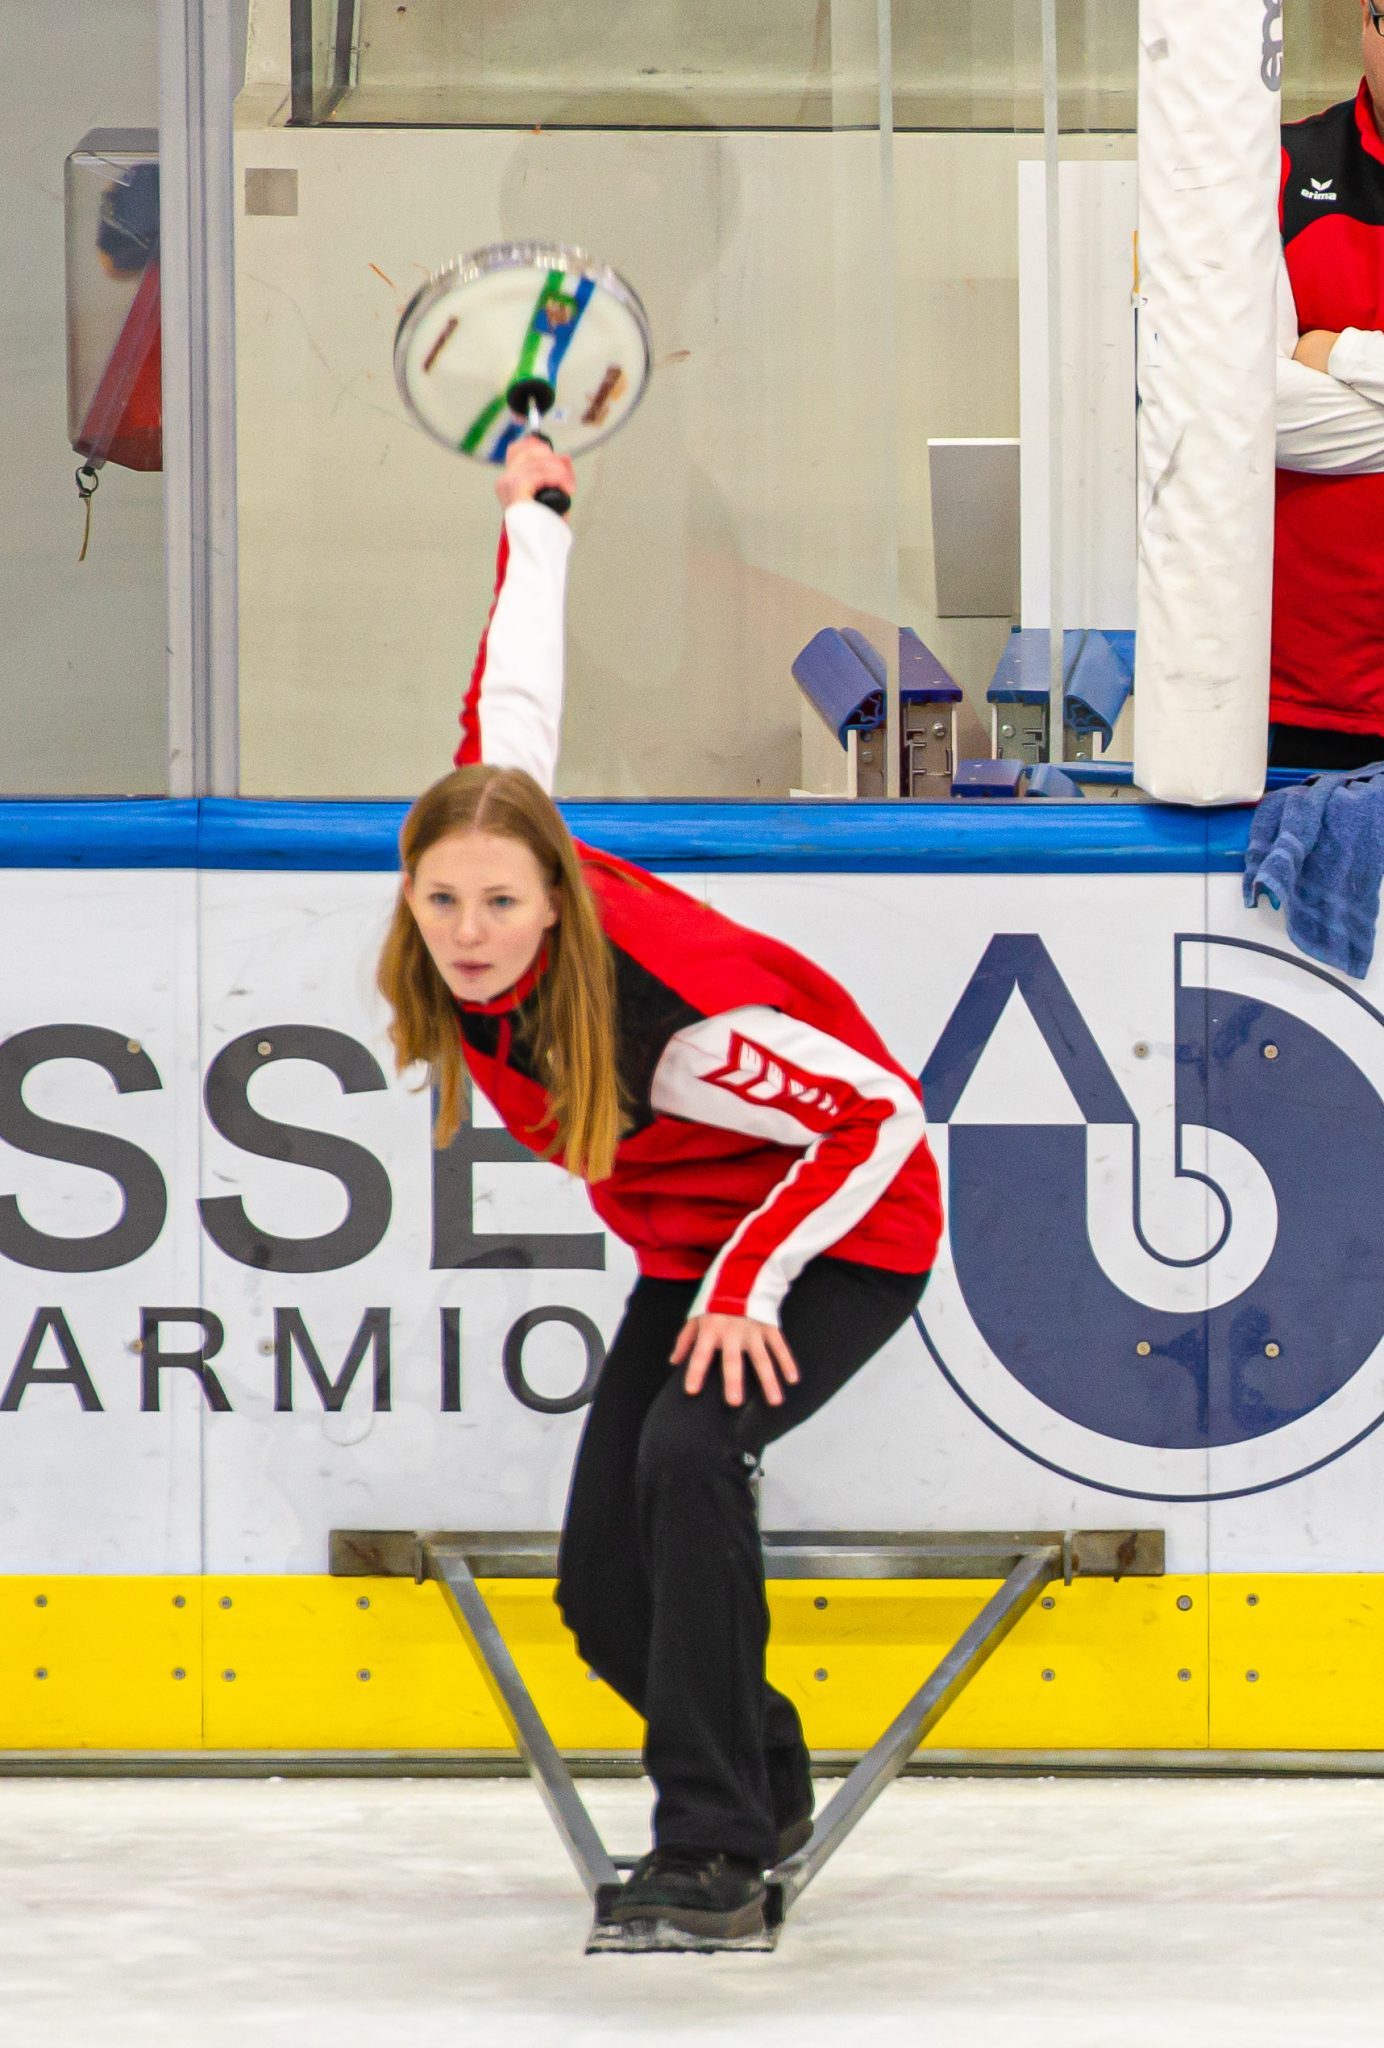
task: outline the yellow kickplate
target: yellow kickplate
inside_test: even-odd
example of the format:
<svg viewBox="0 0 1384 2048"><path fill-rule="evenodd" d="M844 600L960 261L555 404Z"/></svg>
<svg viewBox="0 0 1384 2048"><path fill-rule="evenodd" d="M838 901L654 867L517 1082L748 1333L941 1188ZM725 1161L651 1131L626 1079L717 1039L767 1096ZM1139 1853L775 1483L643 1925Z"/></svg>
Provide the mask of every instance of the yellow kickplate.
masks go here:
<svg viewBox="0 0 1384 2048"><path fill-rule="evenodd" d="M402 1580L321 1577L108 1578L0 1578L0 1749L510 1751L500 1716L438 1586ZM934 1731L930 1745L948 1749L1384 1749L1384 1579L1366 1574L1058 1581L1029 1611ZM797 1704L815 1749L868 1748L994 1590L987 1581L772 1581L769 1675ZM571 1750L639 1750L639 1720L583 1667L556 1610L548 1581L484 1580L481 1587L558 1744Z"/></svg>
<svg viewBox="0 0 1384 2048"><path fill-rule="evenodd" d="M202 1607L205 1583L197 1578L29 1576L0 1578L0 1749L195 1749L202 1746Z"/></svg>
<svg viewBox="0 0 1384 2048"><path fill-rule="evenodd" d="M1204 1747L1206 1741L1208 1612L1203 1579L1129 1579L1117 1583L1089 1578L1050 1586L938 1723L927 1745L944 1748ZM770 1677L795 1701L814 1749L867 1747L918 1688L999 1584L973 1581L837 1582L772 1586L773 1632L769 1657Z"/></svg>
<svg viewBox="0 0 1384 2048"><path fill-rule="evenodd" d="M1223 1575L1209 1581L1216 1662L1210 1726L1212 1746L1239 1749L1384 1749L1384 1576L1369 1574Z"/></svg>
<svg viewBox="0 0 1384 2048"><path fill-rule="evenodd" d="M471 1653L437 1586L400 1579L312 1578L209 1579L206 1583L207 1643L206 1746L213 1748L513 1750L504 1725ZM638 1750L642 1738L639 1720L604 1686L588 1680L545 1581L481 1581L481 1587L540 1711L561 1745Z"/></svg>

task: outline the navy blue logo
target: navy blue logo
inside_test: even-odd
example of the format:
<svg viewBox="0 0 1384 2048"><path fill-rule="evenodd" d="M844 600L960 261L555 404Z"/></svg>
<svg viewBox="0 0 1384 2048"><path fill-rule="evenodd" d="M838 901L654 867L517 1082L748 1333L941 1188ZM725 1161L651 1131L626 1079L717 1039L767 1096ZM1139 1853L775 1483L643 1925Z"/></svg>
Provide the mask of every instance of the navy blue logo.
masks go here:
<svg viewBox="0 0 1384 2048"><path fill-rule="evenodd" d="M1029 1457L1071 1478L1136 1498L1219 1499L1282 1484L1341 1455L1384 1419L1384 1105L1360 1059L1384 1078L1384 1019L1352 989L1308 962L1244 940L1189 934L1173 939L1174 1016L1172 1138L1167 1188L1206 1216L1204 1248L1174 1256L1143 1215L1142 1123L1045 946L1033 933L995 935L941 1035L922 1077L929 1122L945 1131L952 1305L928 1302L920 1326L938 1365L972 1410ZM1021 999L1069 1090L1080 1122L966 1122L961 1098L1009 1003ZM1119 1273L1104 1248L1116 1242L1130 1249Z"/></svg>

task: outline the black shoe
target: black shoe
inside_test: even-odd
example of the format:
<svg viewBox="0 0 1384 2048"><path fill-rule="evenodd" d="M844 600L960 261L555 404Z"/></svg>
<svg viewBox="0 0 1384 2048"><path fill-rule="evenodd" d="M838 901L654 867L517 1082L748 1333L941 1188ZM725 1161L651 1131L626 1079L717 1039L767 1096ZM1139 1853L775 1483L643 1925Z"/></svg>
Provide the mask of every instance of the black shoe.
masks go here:
<svg viewBox="0 0 1384 2048"><path fill-rule="evenodd" d="M672 1846L654 1849L638 1863L610 1907L610 1918L622 1924L637 1922L662 1923L689 1934L718 1939L735 1939L763 1932L766 1889L761 1869L752 1861L720 1853Z"/></svg>
<svg viewBox="0 0 1384 2048"><path fill-rule="evenodd" d="M811 1836L813 1828L813 1813L810 1806L806 1813L781 1827L778 1834L774 1868L784 1862L806 1845Z"/></svg>

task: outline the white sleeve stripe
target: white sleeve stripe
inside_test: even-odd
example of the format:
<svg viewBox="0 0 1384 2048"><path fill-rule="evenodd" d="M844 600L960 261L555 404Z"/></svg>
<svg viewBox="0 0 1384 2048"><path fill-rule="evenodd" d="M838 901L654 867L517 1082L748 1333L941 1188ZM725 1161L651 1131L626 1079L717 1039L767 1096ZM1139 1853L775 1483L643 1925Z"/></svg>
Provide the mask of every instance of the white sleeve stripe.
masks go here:
<svg viewBox="0 0 1384 2048"><path fill-rule="evenodd" d="M803 1151L760 1207L742 1220L701 1285L693 1313L701 1313L730 1274L734 1298L746 1297L746 1313L771 1322L787 1289L810 1258L834 1244L872 1208L925 1135L922 1106L903 1078L827 1034L770 1008L750 1006L691 1025L670 1040L655 1076L651 1099L656 1110L736 1130ZM747 1238L755 1244L751 1257L744 1256Z"/></svg>
<svg viewBox="0 0 1384 2048"><path fill-rule="evenodd" d="M831 1248L875 1205L925 1135L924 1117L918 1104L910 1097L911 1115L900 1109L878 1125L870 1156L853 1170L832 1198L815 1205L795 1228L780 1240L747 1293L744 1313L756 1320L776 1322L782 1301L793 1281L811 1258ZM767 1215L829 1142L824 1136L799 1159L765 1205L744 1221L704 1278L690 1314L705 1313L705 1303L716 1295L727 1263L752 1225Z"/></svg>
<svg viewBox="0 0 1384 2048"><path fill-rule="evenodd" d="M523 768L551 792L558 755L562 707L565 579L571 534L564 521L542 506L529 502L510 507L504 517L510 552L504 581L489 628L478 715L482 759L487 763Z"/></svg>

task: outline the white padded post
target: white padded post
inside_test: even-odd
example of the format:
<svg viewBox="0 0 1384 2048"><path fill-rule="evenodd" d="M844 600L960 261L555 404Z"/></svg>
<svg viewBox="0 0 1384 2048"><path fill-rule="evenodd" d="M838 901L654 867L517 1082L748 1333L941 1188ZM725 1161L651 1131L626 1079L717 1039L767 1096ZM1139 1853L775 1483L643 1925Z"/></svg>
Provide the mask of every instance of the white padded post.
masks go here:
<svg viewBox="0 0 1384 2048"><path fill-rule="evenodd" d="M1275 296L1282 0L1139 0L1139 513L1134 771L1137 784L1160 799L1206 806L1258 798L1266 765L1274 495Z"/></svg>

